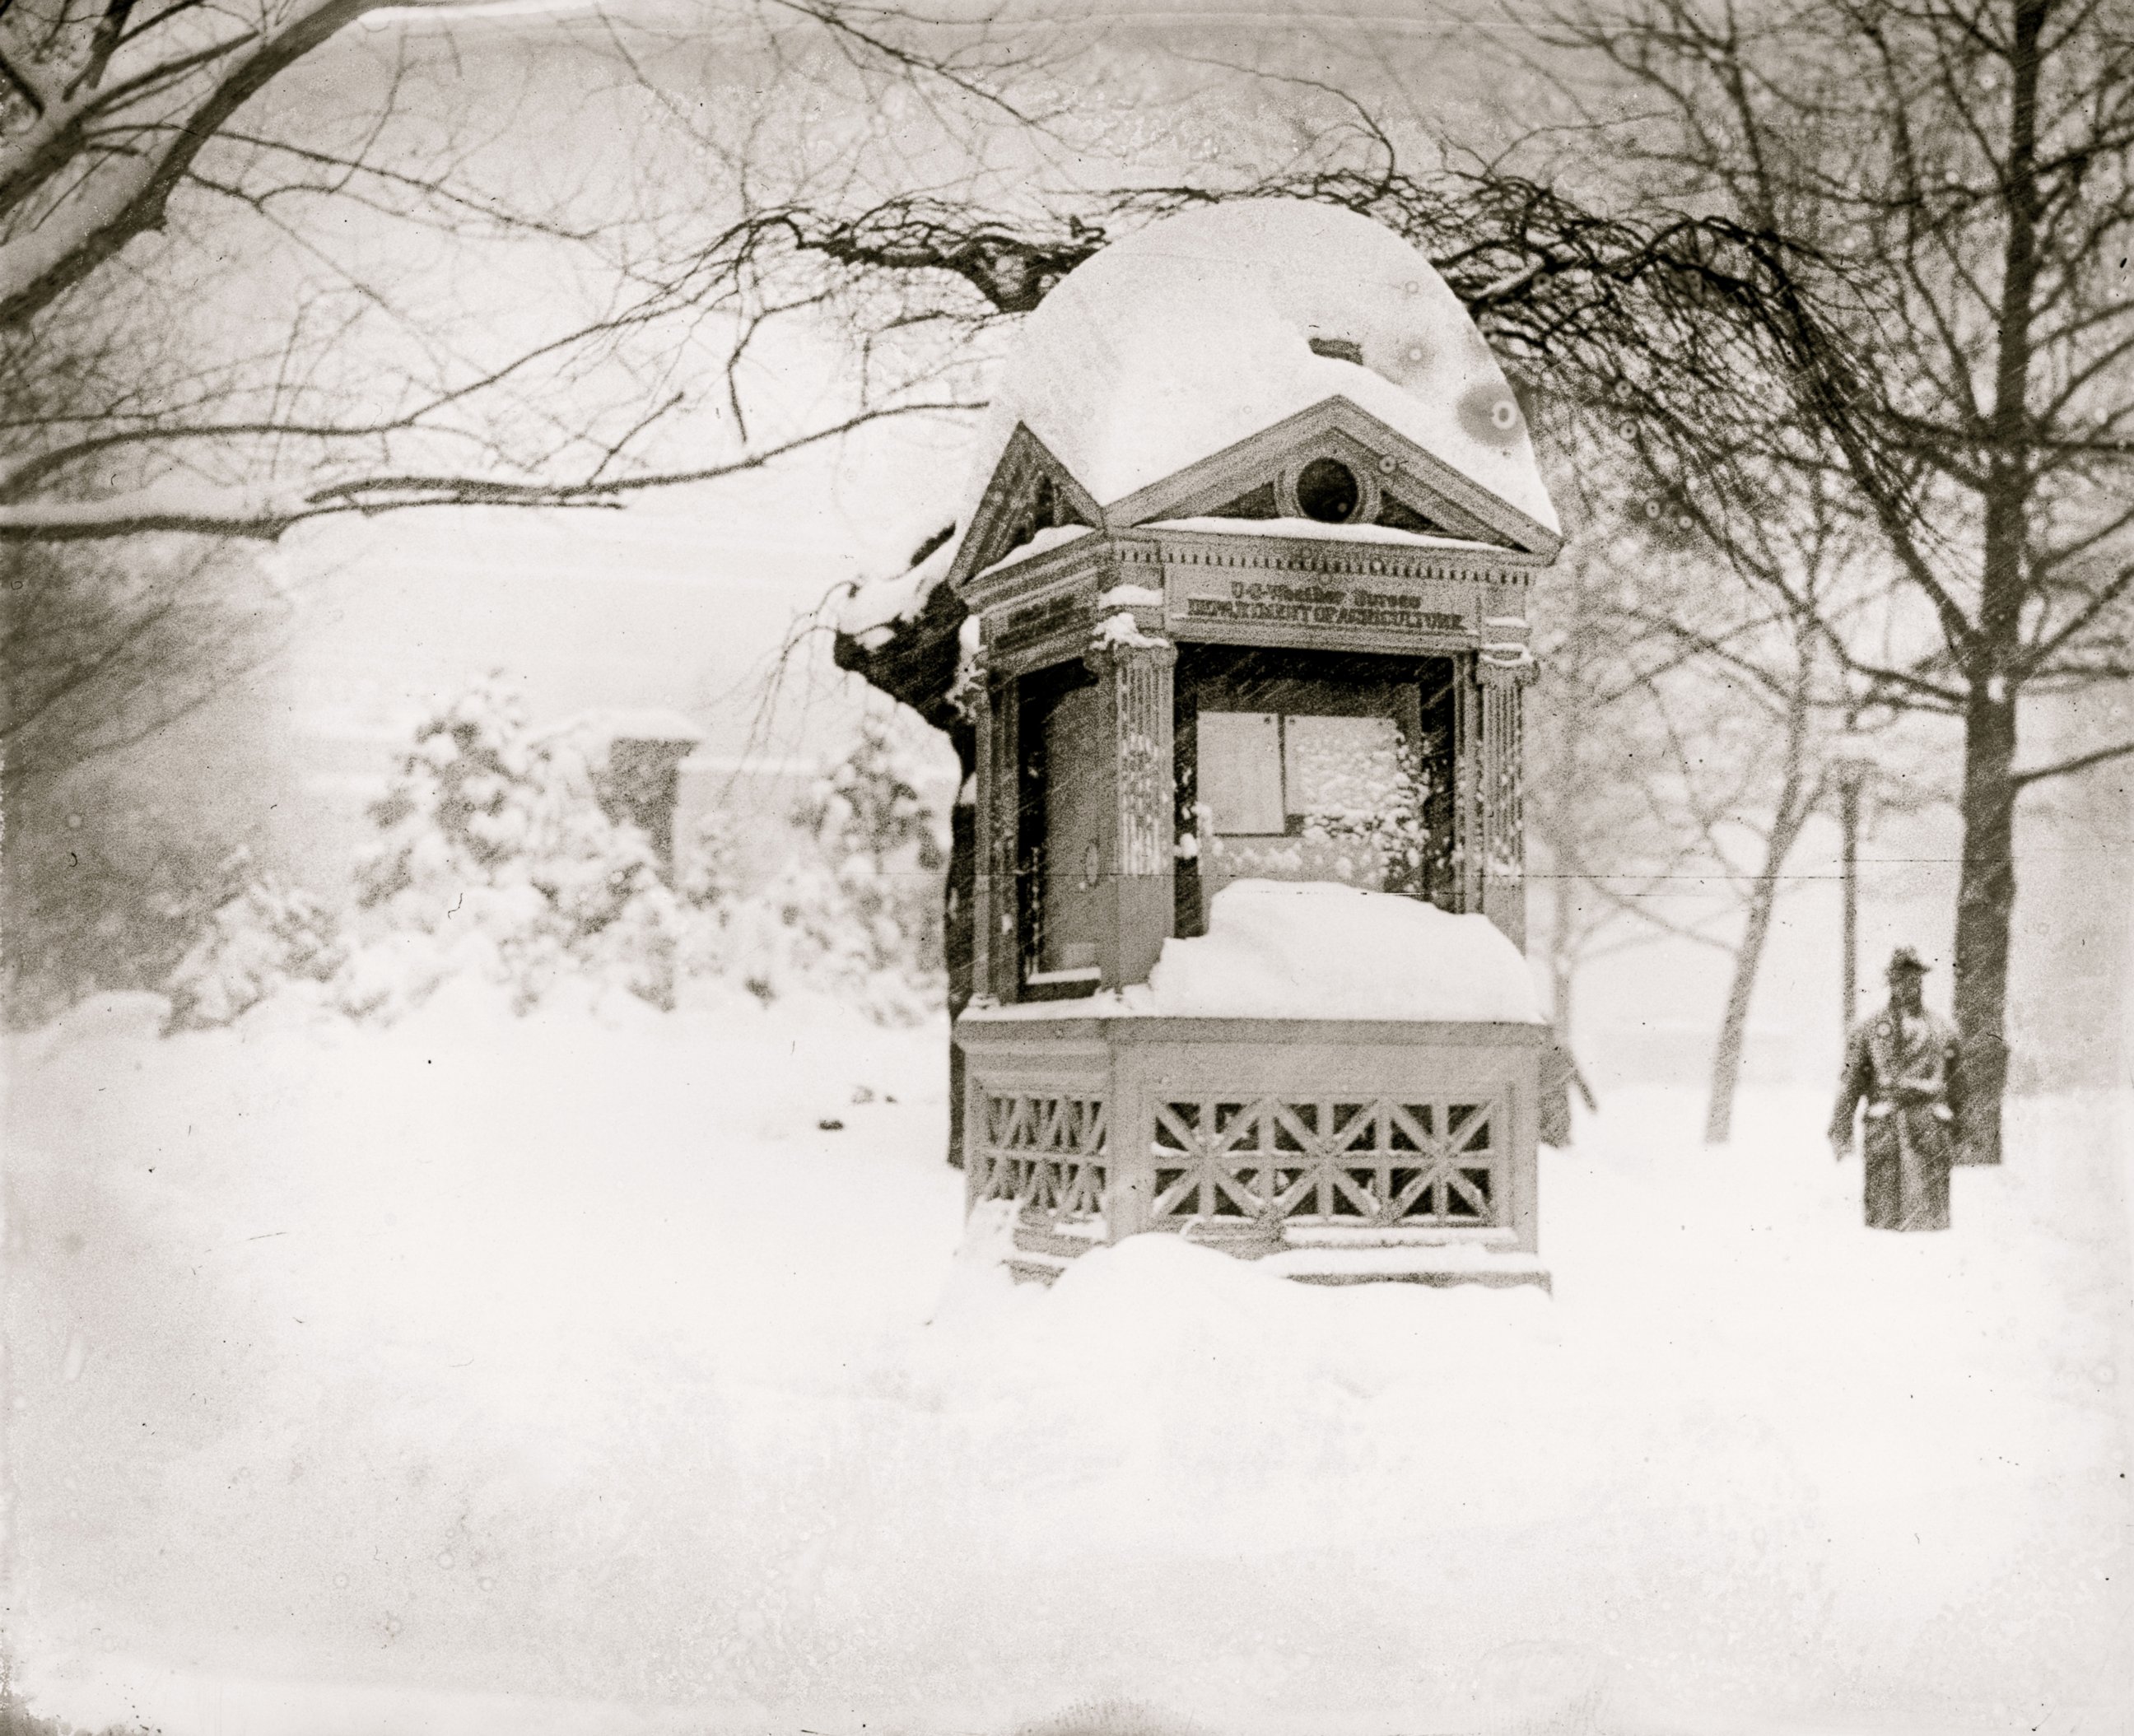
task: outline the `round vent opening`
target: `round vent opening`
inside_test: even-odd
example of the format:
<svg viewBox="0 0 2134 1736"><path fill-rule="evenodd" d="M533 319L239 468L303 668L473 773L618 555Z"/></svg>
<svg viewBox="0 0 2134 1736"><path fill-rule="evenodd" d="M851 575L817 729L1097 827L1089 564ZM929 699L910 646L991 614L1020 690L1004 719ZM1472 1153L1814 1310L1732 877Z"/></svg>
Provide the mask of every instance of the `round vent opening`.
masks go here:
<svg viewBox="0 0 2134 1736"><path fill-rule="evenodd" d="M1297 475L1295 488L1298 506L1306 516L1318 522L1337 524L1352 522L1363 502L1363 489L1356 475L1348 466L1335 459L1322 456L1306 464Z"/></svg>

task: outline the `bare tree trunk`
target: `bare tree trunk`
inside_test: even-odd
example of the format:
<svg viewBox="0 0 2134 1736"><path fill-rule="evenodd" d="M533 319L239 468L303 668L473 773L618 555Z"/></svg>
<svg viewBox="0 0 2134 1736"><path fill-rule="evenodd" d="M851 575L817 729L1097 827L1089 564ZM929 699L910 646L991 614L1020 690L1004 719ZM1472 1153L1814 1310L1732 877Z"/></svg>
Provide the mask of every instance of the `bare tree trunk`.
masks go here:
<svg viewBox="0 0 2134 1736"><path fill-rule="evenodd" d="M1977 629L1967 663L1963 870L1958 895L1953 998L1961 1051L1965 1124L1958 1160L1977 1165L2001 1161L2001 1102L2007 1073L2006 983L2015 885L2014 832L2016 689L2008 673L2021 648L2026 548L2035 481L2025 443L2030 432L2027 389L2032 369L2040 269L2038 234L2043 205L2038 174L2040 50L2050 9L2047 0L2017 0L2012 10L2009 139L2003 190L2008 224L2003 251L1991 449L1984 498L1983 557Z"/></svg>
<svg viewBox="0 0 2134 1736"><path fill-rule="evenodd" d="M1842 877L1842 1017L1839 1034L1841 1045L1847 1041L1857 1016L1858 915L1858 853L1861 780L1856 772L1847 773L1841 793Z"/></svg>
<svg viewBox="0 0 2134 1736"><path fill-rule="evenodd" d="M1704 1139L1707 1145L1724 1145L1731 1137L1731 1116L1745 1054L1746 1026L1754 990L1774 909L1781 866L1801 828L1798 819L1774 828L1754 889L1741 945L1736 953L1726 1008L1712 1063Z"/></svg>
<svg viewBox="0 0 2134 1736"><path fill-rule="evenodd" d="M1958 1162L1996 1165L2001 1158L2001 1106L2009 1063L2005 1022L2012 909L2016 890L2014 857L2016 716L2012 694L1996 702L1990 692L1974 690L1967 714L1962 882L1958 895L1954 969L1954 1010L1960 1044L1964 1103L1964 1133Z"/></svg>
<svg viewBox="0 0 2134 1736"><path fill-rule="evenodd" d="M1773 919L1781 870L1813 804L1807 755L1810 669L1803 663L1788 708L1784 776L1751 897L1742 941L1736 952L1726 1007L1712 1062L1704 1140L1707 1145L1724 1145L1731 1137L1731 1117L1744 1058L1746 1030L1754 989Z"/></svg>

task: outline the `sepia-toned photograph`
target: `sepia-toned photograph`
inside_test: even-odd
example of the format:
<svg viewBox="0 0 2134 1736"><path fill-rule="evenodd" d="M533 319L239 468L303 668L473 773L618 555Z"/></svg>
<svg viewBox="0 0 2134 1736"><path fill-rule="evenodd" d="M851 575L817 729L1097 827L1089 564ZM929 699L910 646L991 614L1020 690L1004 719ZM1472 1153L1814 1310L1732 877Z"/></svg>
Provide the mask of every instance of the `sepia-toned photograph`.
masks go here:
<svg viewBox="0 0 2134 1736"><path fill-rule="evenodd" d="M0 0L0 1736L2134 1736L2134 0Z"/></svg>

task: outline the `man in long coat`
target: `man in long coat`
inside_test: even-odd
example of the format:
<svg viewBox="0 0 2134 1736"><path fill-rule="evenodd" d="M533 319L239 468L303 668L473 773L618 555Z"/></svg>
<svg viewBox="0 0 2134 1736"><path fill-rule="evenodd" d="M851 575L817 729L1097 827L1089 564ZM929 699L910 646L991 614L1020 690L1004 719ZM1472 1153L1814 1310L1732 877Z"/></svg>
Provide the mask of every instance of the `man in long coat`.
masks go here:
<svg viewBox="0 0 2134 1736"><path fill-rule="evenodd" d="M1842 1161L1852 1149L1855 1112L1865 1103L1865 1218L1869 1227L1899 1230L1944 1229L1949 1225L1949 1173L1960 1131L1961 1085L1957 1039L1953 1027L1925 1010L1921 992L1926 967L1910 947L1900 947L1888 966L1888 1005L1849 1033L1838 1097L1828 1134L1834 1152Z"/></svg>

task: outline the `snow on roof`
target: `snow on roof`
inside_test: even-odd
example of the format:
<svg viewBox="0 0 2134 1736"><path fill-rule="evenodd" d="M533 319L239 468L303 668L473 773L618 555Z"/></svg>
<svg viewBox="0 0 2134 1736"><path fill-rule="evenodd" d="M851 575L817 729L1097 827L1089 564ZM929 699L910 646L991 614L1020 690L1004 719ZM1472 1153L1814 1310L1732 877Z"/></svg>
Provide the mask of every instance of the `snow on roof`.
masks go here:
<svg viewBox="0 0 2134 1736"><path fill-rule="evenodd" d="M1249 519L1211 516L1154 521L1141 528L1335 541L1366 542L1422 548L1452 548L1504 552L1497 545L1475 540L1412 532L1395 527L1368 523L1330 523L1301 518Z"/></svg>
<svg viewBox="0 0 2134 1736"><path fill-rule="evenodd" d="M966 504L975 505L1017 422L1025 423L1100 503L1108 505L1332 397L1344 397L1552 531L1559 527L1517 406L1500 369L1463 306L1422 253L1380 224L1343 208L1292 200L1234 201L1185 211L1110 244L1068 275L1024 322L982 427ZM1314 352L1312 338L1356 345L1362 364Z"/></svg>
<svg viewBox="0 0 2134 1736"><path fill-rule="evenodd" d="M1561 528L1512 390L1470 316L1422 253L1383 225L1344 208L1293 200L1235 200L1185 211L1111 244L1069 274L1024 321L981 426L958 518L958 535L908 572L860 587L839 624L858 637L914 615L949 567L1018 423L1026 426L1106 508L1330 398L1345 398L1552 532ZM1249 521L1258 534L1355 536L1362 528ZM1312 340L1355 345L1361 364L1314 351Z"/></svg>
<svg viewBox="0 0 2134 1736"><path fill-rule="evenodd" d="M629 740L697 743L706 738L703 727L680 711L665 708L595 708L570 716L555 725L547 734L571 740L586 746L611 746L616 741Z"/></svg>
<svg viewBox="0 0 2134 1736"><path fill-rule="evenodd" d="M1224 886L1212 900L1207 933L1197 938L1166 939L1147 984L1076 1001L1030 1003L963 1015L984 1019L1147 1016L1380 1020L1543 1024L1526 961L1514 944L1484 915L1454 915L1411 898L1330 883L1243 880Z"/></svg>
<svg viewBox="0 0 2134 1736"><path fill-rule="evenodd" d="M838 629L870 651L879 649L894 636L896 621L915 615L954 562L958 539L953 536L925 559L901 573L861 583L855 589L839 611ZM1090 533L1090 526L1070 525L1044 528L987 570L996 571L1050 552Z"/></svg>
<svg viewBox="0 0 2134 1736"><path fill-rule="evenodd" d="M772 755L756 753L714 754L698 748L680 761L678 769L684 778L720 774L765 778L817 778L822 770L818 759Z"/></svg>
<svg viewBox="0 0 2134 1736"><path fill-rule="evenodd" d="M890 640L896 621L916 615L937 583L944 576L954 561L958 539L952 536L926 557L900 573L860 583L844 603L838 616L838 629L872 651Z"/></svg>

